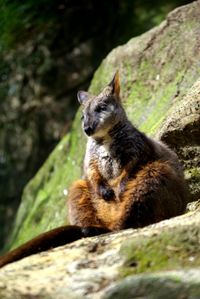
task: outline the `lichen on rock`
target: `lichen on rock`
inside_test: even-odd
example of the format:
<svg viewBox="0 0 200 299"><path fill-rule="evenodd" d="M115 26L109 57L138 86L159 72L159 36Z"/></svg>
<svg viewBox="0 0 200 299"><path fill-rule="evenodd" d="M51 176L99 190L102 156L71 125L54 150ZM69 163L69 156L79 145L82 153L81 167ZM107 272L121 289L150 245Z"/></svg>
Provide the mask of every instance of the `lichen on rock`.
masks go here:
<svg viewBox="0 0 200 299"><path fill-rule="evenodd" d="M188 182L190 188L191 198L192 200L196 200L200 198L200 167L199 165L200 151L200 87L200 77L188 91L185 96L172 106L168 113L165 121L160 129L158 133L158 137L165 142L170 146L175 149L178 154L180 159L183 161L185 170L185 176Z"/></svg>

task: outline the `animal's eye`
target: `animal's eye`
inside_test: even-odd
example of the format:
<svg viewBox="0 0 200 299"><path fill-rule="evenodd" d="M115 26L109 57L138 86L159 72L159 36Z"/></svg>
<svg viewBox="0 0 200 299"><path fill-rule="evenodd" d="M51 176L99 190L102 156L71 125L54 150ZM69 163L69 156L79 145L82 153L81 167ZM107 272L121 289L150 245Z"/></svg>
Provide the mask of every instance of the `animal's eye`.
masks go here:
<svg viewBox="0 0 200 299"><path fill-rule="evenodd" d="M97 106L95 110L95 112L99 113L103 111L106 111L107 109L106 105L100 105L102 106Z"/></svg>

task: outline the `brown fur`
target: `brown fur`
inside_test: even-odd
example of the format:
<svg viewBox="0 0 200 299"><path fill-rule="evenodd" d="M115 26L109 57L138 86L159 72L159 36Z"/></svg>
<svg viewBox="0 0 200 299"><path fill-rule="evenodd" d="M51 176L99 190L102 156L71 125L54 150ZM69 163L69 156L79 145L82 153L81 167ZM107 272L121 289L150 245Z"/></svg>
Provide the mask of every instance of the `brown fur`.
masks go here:
<svg viewBox="0 0 200 299"><path fill-rule="evenodd" d="M124 169L120 176L110 181L109 187L115 190L115 194L119 195L112 200L106 201L93 189L95 177L99 179L100 175L98 172L93 174L93 185L90 186L89 182L84 181L84 188L82 193L79 185L76 198L76 183L71 191L70 196L69 206L73 206L72 210L74 214L71 222L83 227L90 225L100 225L111 230L118 230L131 227L133 228L142 227L180 214L184 212L186 203L184 200L183 187L183 180L177 176L175 172L167 162L156 161L149 163L140 169L126 184L125 190L121 193L120 190L120 186L123 179L129 175ZM79 221L76 223L76 217ZM82 201L78 201L80 197ZM85 189L86 185L88 189ZM88 216L88 222L86 219Z"/></svg>
<svg viewBox="0 0 200 299"><path fill-rule="evenodd" d="M100 222L96 216L96 212L94 207L90 199L92 196L91 191L90 193L88 182L85 180L77 180L72 186L70 190L70 193L68 201L69 209L69 217L70 223L75 222L77 226L85 227L92 226L96 226L100 225Z"/></svg>
<svg viewBox="0 0 200 299"><path fill-rule="evenodd" d="M1 257L0 258L0 267L2 267L7 264L17 260L21 259L26 256L42 251L50 249L68 243L72 242L74 239L78 239L82 237L82 234L79 227L73 226L61 226L61 227L54 229L49 232L44 233L36 237L17 248L13 250L7 254Z"/></svg>

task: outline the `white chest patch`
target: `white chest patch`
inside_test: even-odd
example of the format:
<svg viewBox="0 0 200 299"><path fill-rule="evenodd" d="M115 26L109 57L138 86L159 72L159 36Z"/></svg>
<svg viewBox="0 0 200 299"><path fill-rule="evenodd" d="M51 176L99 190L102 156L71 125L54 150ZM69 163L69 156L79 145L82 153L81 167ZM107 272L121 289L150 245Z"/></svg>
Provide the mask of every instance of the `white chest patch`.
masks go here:
<svg viewBox="0 0 200 299"><path fill-rule="evenodd" d="M106 179L110 179L114 178L119 175L120 171L120 166L118 162L112 157L109 150L109 146L103 145L102 145L97 148L96 156L97 156L99 170L102 176Z"/></svg>
<svg viewBox="0 0 200 299"><path fill-rule="evenodd" d="M102 177L103 177L107 180L112 179L116 177L120 174L121 170L121 167L119 162L111 156L111 154L109 150L109 144L100 145L95 142L94 140L90 139L89 139L87 144L85 157L84 164L85 173L87 174L87 169L89 169L90 161L94 159L97 163L99 172L101 173Z"/></svg>

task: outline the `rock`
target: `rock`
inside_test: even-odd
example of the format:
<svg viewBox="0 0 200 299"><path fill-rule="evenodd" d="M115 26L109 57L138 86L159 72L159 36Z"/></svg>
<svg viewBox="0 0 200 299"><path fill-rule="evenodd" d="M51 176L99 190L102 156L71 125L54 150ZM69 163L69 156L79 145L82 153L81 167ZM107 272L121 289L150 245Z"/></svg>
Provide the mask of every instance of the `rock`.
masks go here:
<svg viewBox="0 0 200 299"><path fill-rule="evenodd" d="M175 103L169 111L166 119L158 133L158 137L165 142L171 147L175 149L178 154L180 158L184 163L186 179L188 180L191 195L193 200L200 198L200 166L199 162L200 154L200 79L195 82L195 83L182 99L177 103Z"/></svg>
<svg viewBox="0 0 200 299"><path fill-rule="evenodd" d="M121 95L130 120L134 123L143 131L153 136L158 136L167 142L178 153L185 164L187 177L190 184L191 199L198 199L199 189L198 154L199 149L198 126L199 112L197 111L188 116L188 111L196 109L198 102L198 88L200 73L199 63L200 59L199 45L200 41L200 28L199 24L200 0L179 8L169 14L166 20L157 27L138 37L131 39L128 43L113 50L104 60L96 72L89 90L97 94L110 80L118 67L121 75ZM76 116L70 133L57 147L45 164L38 173L25 188L10 241L11 246L16 246L42 232L67 222L65 203L68 188L73 180L80 178L82 170L82 164L85 148L85 139L81 129L80 110ZM180 131L176 130L176 136L182 136L179 144L180 138L173 139L174 130L170 129L169 125L173 117L177 120L175 126L186 112L187 127L182 131L183 122L179 125ZM175 114L181 109L180 116ZM180 108L183 102L186 108ZM166 133L166 128L169 128L169 134Z"/></svg>
<svg viewBox="0 0 200 299"><path fill-rule="evenodd" d="M140 275L131 276L123 280L117 284L108 288L104 293L106 294L101 298L108 299L135 298L169 299L186 298L200 298L200 269L193 269L189 270L168 271L154 274Z"/></svg>
<svg viewBox="0 0 200 299"><path fill-rule="evenodd" d="M79 299L86 298L91 299L104 298L108 299L121 298L170 298L174 299L181 298L199 298L200 292L200 256L199 251L200 233L199 229L200 221L200 208L181 216L152 225L142 229L129 229L116 233L104 235L97 237L82 239L73 243L45 252L25 258L18 262L6 266L0 270L0 298L7 299L21 299L30 298L45 299L49 298L64 299Z"/></svg>

